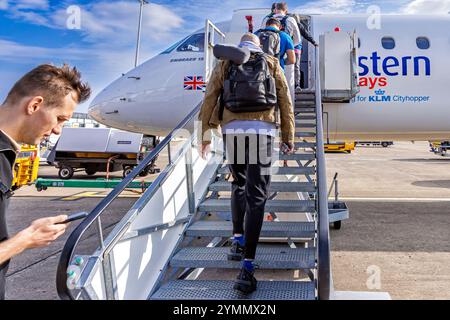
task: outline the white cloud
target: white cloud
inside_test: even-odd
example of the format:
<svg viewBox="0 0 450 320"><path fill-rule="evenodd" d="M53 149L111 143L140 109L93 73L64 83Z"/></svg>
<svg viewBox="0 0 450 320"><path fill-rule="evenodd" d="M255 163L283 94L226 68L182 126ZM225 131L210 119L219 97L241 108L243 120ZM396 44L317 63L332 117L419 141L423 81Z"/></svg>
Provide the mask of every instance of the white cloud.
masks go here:
<svg viewBox="0 0 450 320"><path fill-rule="evenodd" d="M203 22L208 19L214 22L224 21L231 19L234 10L253 8L270 8L270 5L267 0L252 0L251 2L239 0L225 0L221 1L201 0L191 1L178 2L174 5L174 9L179 14L197 18ZM194 29L198 29L200 27L195 25Z"/></svg>
<svg viewBox="0 0 450 320"><path fill-rule="evenodd" d="M139 5L137 2L119 1L113 3L104 1L87 5L81 7L81 31L86 35L85 39L94 42L107 39L116 42L128 42L135 37L137 30L138 23ZM142 25L142 29L148 38L157 40L162 39L173 30L181 27L183 23L183 19L165 6L151 3L144 7ZM60 28L65 28L68 16L65 10L59 10L53 15L52 19L56 26Z"/></svg>
<svg viewBox="0 0 450 320"><path fill-rule="evenodd" d="M414 0L402 8L402 13L413 14L419 14L423 13L430 14L446 14L450 12L450 0Z"/></svg>
<svg viewBox="0 0 450 320"><path fill-rule="evenodd" d="M8 8L8 1L6 0L0 0L0 10L7 10Z"/></svg>
<svg viewBox="0 0 450 320"><path fill-rule="evenodd" d="M290 11L301 12L306 12L311 14L332 13L352 13L355 5L355 0L321 0L317 1L311 1L303 5L297 7Z"/></svg>
<svg viewBox="0 0 450 320"><path fill-rule="evenodd" d="M19 1L14 1L14 7L17 9L30 9L47 10L49 7L49 1L47 0L17 0Z"/></svg>
<svg viewBox="0 0 450 320"><path fill-rule="evenodd" d="M40 61L47 60L49 63L53 59L81 60L89 57L89 53L84 50L70 47L66 48L48 48L36 46L30 46L7 40L0 39L0 46L3 50L0 50L0 60L26 64L35 61Z"/></svg>
<svg viewBox="0 0 450 320"><path fill-rule="evenodd" d="M19 20L28 22L37 25L52 27L47 18L44 16L33 11L23 11L15 9L11 9L11 16L16 19Z"/></svg>

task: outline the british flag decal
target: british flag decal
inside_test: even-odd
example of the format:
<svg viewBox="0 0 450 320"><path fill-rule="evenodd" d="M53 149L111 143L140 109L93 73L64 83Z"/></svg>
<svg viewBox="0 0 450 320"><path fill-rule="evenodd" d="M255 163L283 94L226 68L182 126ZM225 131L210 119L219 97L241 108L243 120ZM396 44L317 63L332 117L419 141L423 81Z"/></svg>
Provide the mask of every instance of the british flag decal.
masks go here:
<svg viewBox="0 0 450 320"><path fill-rule="evenodd" d="M206 87L206 83L204 80L203 76L185 76L184 79L184 90L193 90L195 91L200 90L204 90Z"/></svg>

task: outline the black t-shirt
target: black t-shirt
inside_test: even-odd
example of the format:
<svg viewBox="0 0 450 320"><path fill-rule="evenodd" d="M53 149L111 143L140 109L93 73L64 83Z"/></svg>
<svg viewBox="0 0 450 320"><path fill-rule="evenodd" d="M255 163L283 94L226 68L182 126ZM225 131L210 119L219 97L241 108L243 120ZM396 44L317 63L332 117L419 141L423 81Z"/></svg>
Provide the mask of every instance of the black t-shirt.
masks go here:
<svg viewBox="0 0 450 320"><path fill-rule="evenodd" d="M14 165L16 154L13 146L10 140L0 131L0 243L8 239L7 225L5 216L11 194L10 190L13 178L12 167ZM0 265L0 300L5 299L5 279L9 264L9 261L8 261Z"/></svg>

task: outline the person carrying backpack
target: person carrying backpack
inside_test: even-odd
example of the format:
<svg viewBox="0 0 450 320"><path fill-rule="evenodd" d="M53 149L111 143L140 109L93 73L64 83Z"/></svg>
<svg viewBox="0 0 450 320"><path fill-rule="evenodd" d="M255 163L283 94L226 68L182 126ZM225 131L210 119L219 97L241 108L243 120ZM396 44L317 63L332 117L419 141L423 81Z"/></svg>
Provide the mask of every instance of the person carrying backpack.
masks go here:
<svg viewBox="0 0 450 320"><path fill-rule="evenodd" d="M261 45L264 52L279 59L281 67L285 72L286 78L288 82L289 91L291 96L291 100L295 102L295 67L296 61L294 44L292 39L288 34L281 30L281 24L279 20L275 18L271 18L267 20L265 29L262 29L256 32L260 40Z"/></svg>
<svg viewBox="0 0 450 320"><path fill-rule="evenodd" d="M280 64L284 71L284 69L286 64L295 64L295 59L294 44L290 36L286 33L280 30L281 28L281 24L278 20L274 18L270 18L267 22L265 28L259 30L255 33L259 38L262 49L265 53L275 57L280 60Z"/></svg>
<svg viewBox="0 0 450 320"><path fill-rule="evenodd" d="M231 201L233 228L233 241L228 256L229 260L243 261L241 269L233 288L247 294L256 290L257 281L254 275L254 261L258 242L264 218L265 205L269 194L268 190L271 180L270 169L273 161L272 152L278 119L276 109L278 105L281 125L281 140L287 145L290 153L294 150L294 135L295 127L293 110L285 76L276 58L264 53L260 47L259 37L251 33L246 33L241 39L240 47L249 53L248 61L241 64L228 60L222 60L216 66L209 80L199 117L201 121L201 155L205 160L209 150L212 132L221 126L226 157L233 179Z"/></svg>
<svg viewBox="0 0 450 320"><path fill-rule="evenodd" d="M300 21L298 15L289 14L288 9L288 5L284 2L282 3L274 3L272 7L271 14L267 15L263 20L263 24L264 26L269 18L277 18L281 23L281 30L285 31L291 36L294 41L296 61L295 66L295 87L301 87L301 82L302 74L300 66L301 64L301 58L303 47L302 38L305 38L308 42L317 47L318 45L311 34L308 30L306 26Z"/></svg>
<svg viewBox="0 0 450 320"><path fill-rule="evenodd" d="M265 17L262 22L261 28L265 28L266 24L269 19L274 18L280 21L281 25L281 30L287 33L292 39L295 47L301 46L302 40L300 30L297 22L294 17L288 14L288 8L287 3L284 2L280 3L276 3L272 13Z"/></svg>

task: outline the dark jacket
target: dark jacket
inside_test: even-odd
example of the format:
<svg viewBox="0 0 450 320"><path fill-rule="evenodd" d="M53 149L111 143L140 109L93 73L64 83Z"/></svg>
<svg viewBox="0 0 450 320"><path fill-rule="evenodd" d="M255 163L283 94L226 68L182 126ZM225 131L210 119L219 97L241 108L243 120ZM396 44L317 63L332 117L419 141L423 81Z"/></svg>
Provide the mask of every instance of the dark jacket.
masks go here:
<svg viewBox="0 0 450 320"><path fill-rule="evenodd" d="M307 29L302 23L298 23L299 29L302 37L303 37L309 42L314 45L316 45L316 41L313 38L311 34Z"/></svg>
<svg viewBox="0 0 450 320"><path fill-rule="evenodd" d="M281 123L282 142L294 142L295 126L294 114L287 81L278 60L274 57L267 55L266 57L270 72L274 78L276 83L277 96L280 113L280 121L278 121L277 113L274 107L266 111L238 113L234 113L225 108L223 114L222 120L219 115L220 105L218 99L223 88L225 75L230 65L230 61L220 61L216 66L213 71L207 86L206 92L199 116L202 126L202 139L203 143L209 143L211 140L211 131L234 120L258 120L273 123Z"/></svg>
<svg viewBox="0 0 450 320"><path fill-rule="evenodd" d="M13 167L16 157L16 153L15 148L10 140L0 130L0 243L8 239L7 227L5 215L11 193L11 189L13 177L12 167ZM0 265L0 300L5 299L5 281L9 263L9 261Z"/></svg>

